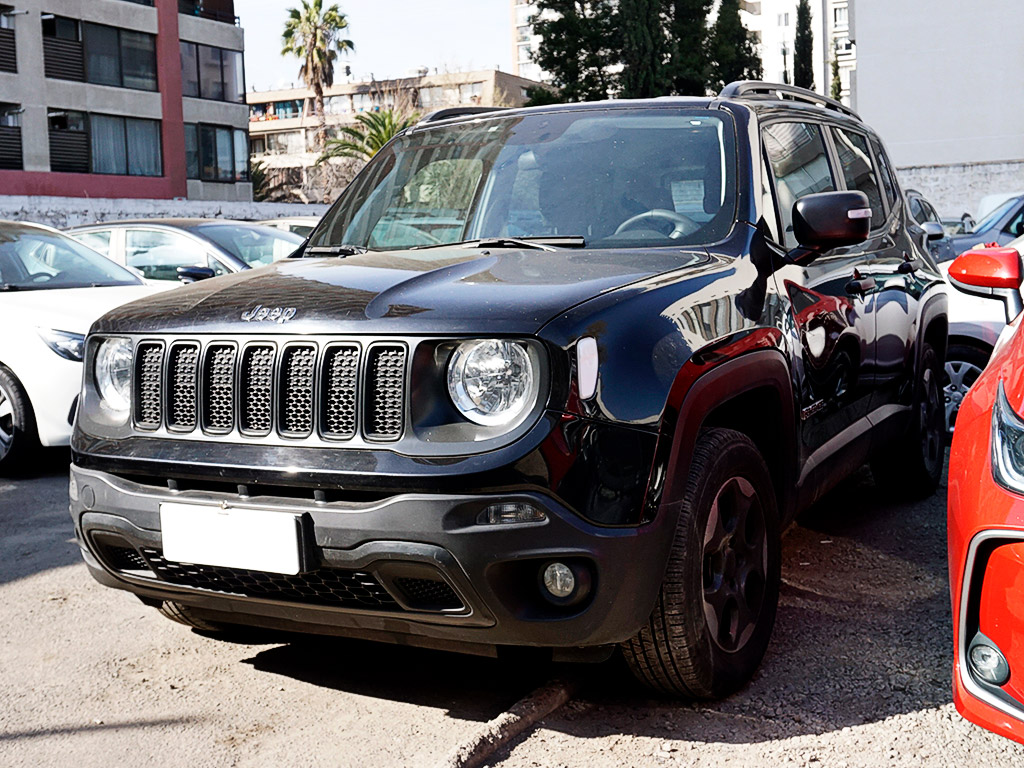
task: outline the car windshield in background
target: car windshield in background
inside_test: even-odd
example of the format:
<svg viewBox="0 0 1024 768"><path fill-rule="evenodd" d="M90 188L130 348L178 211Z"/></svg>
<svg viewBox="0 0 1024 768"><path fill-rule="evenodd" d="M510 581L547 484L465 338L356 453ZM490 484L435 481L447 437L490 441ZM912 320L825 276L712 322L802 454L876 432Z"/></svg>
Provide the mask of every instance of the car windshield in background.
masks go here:
<svg viewBox="0 0 1024 768"><path fill-rule="evenodd" d="M106 286L139 285L143 282L132 273L69 237L32 227L5 226L0 229L0 290L31 290Z"/></svg>
<svg viewBox="0 0 1024 768"><path fill-rule="evenodd" d="M342 195L309 240L311 248L350 245L377 250L391 250L494 238L582 237L590 248L673 246L712 243L725 237L735 218L735 145L733 125L721 112L660 108L634 109L624 108L487 117L463 123L413 131L382 150Z"/></svg>
<svg viewBox="0 0 1024 768"><path fill-rule="evenodd" d="M303 241L302 237L285 231L259 225L243 225L220 224L216 225L202 225L194 229L195 234L208 239L227 252L240 259L251 267L259 267L287 257L296 251Z"/></svg>
<svg viewBox="0 0 1024 768"><path fill-rule="evenodd" d="M992 211L973 227L972 233L982 233L988 230L998 221L1004 217L1012 208L1019 204L1021 198L1011 198L1000 205Z"/></svg>

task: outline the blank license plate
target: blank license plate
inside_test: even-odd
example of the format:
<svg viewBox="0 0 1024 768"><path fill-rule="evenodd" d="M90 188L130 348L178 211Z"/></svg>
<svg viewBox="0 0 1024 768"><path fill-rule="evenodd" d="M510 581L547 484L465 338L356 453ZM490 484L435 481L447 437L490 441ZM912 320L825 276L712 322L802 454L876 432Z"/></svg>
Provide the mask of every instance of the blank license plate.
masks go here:
<svg viewBox="0 0 1024 768"><path fill-rule="evenodd" d="M170 561L294 575L300 573L300 515L262 510L227 508L177 503L162 503L160 507L161 526L164 558Z"/></svg>

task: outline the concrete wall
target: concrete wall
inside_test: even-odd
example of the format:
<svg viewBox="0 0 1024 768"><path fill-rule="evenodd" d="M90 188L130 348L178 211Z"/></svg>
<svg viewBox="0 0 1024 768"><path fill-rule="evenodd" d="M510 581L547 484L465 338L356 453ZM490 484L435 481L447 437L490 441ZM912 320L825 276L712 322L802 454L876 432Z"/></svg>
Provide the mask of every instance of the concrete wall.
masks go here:
<svg viewBox="0 0 1024 768"><path fill-rule="evenodd" d="M170 200L75 198L53 197L0 196L0 220L28 221L46 224L58 228L62 228L96 222L136 218L189 217L259 220L293 216L322 216L329 206L318 205Z"/></svg>
<svg viewBox="0 0 1024 768"><path fill-rule="evenodd" d="M903 189L917 189L934 205L941 217L959 218L966 211L977 217L979 201L986 195L998 193L1014 193L1024 190L1024 161L1012 162L965 164L942 166L922 166L897 169L897 173Z"/></svg>
<svg viewBox="0 0 1024 768"><path fill-rule="evenodd" d="M858 48L854 106L865 120L881 134L898 168L977 163L1024 161L1024 105L1020 85L1024 59L1021 31L1024 27L1024 4L1016 0L990 0L980 3L951 0L856 0L852 34ZM1012 186L1024 186L1024 178Z"/></svg>

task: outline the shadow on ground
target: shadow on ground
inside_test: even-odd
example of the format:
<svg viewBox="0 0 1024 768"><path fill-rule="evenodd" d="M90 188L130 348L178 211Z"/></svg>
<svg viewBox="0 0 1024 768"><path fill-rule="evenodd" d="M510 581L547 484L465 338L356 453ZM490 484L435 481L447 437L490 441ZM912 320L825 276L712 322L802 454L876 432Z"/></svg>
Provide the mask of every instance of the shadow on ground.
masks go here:
<svg viewBox="0 0 1024 768"><path fill-rule="evenodd" d="M0 476L0 585L50 569L60 567L81 561L78 548L74 541L74 528L68 509L68 476L70 457L68 448L43 450L28 472L17 477Z"/></svg>
<svg viewBox="0 0 1024 768"><path fill-rule="evenodd" d="M782 596L775 632L766 660L750 686L723 702L684 703L652 697L637 686L620 658L600 665L556 665L538 659L484 659L417 649L339 640L301 641L263 651L249 661L258 669L341 690L448 709L454 718L486 719L552 676L576 678L583 687L574 702L545 721L546 727L590 738L620 733L707 742L752 743L805 734L818 734L942 705L950 701L951 644L945 554L945 485L934 497L918 503L895 503L876 487L866 468L843 484L802 517L785 535Z"/></svg>

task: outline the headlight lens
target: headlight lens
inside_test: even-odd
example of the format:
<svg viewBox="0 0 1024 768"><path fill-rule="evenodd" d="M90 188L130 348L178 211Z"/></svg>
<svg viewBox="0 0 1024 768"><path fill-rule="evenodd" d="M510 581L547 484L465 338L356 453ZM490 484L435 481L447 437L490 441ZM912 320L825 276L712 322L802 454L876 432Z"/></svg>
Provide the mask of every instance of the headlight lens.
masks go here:
<svg viewBox="0 0 1024 768"><path fill-rule="evenodd" d="M68 360L79 362L83 361L85 335L52 329L37 328L40 336L53 352Z"/></svg>
<svg viewBox="0 0 1024 768"><path fill-rule="evenodd" d="M467 419L483 426L501 426L511 424L531 408L536 398L536 376L532 359L525 345L519 342L503 340L482 340L462 343L453 354L448 367L448 387L453 403Z"/></svg>
<svg viewBox="0 0 1024 768"><path fill-rule="evenodd" d="M132 348L129 340L122 338L108 338L101 343L97 351L94 369L95 383L103 404L110 409L116 411L127 411L130 407Z"/></svg>

